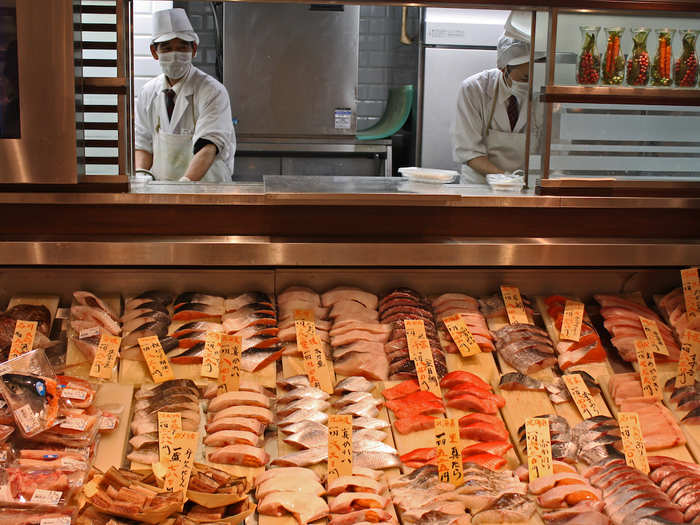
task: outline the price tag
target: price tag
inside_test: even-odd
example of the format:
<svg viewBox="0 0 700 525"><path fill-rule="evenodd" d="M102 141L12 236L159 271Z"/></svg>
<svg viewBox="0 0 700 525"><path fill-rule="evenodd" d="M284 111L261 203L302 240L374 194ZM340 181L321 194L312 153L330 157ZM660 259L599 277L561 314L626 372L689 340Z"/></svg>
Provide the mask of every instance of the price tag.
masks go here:
<svg viewBox="0 0 700 525"><path fill-rule="evenodd" d="M326 359L326 356L316 332L314 317L313 311L303 310L295 310L294 312L297 346L301 351L304 358L305 368L311 386L321 389L328 393L333 393L333 388L331 370Z"/></svg>
<svg viewBox="0 0 700 525"><path fill-rule="evenodd" d="M21 407L13 412L15 418L20 424L24 430L26 434L32 434L40 425L38 418L32 410L28 404Z"/></svg>
<svg viewBox="0 0 700 525"><path fill-rule="evenodd" d="M688 321L691 321L700 316L700 279L698 275L698 268L688 268L681 271L682 285L686 309L686 313Z"/></svg>
<svg viewBox="0 0 700 525"><path fill-rule="evenodd" d="M42 489L37 488L34 492L31 498L30 502L36 504L57 506L60 501L63 493L59 491L54 491Z"/></svg>
<svg viewBox="0 0 700 525"><path fill-rule="evenodd" d="M12 359L22 355L32 350L37 327L37 321L29 321L17 320L16 322L9 355L9 359Z"/></svg>
<svg viewBox="0 0 700 525"><path fill-rule="evenodd" d="M333 480L343 476L351 476L353 465L352 428L352 416L348 415L330 415L328 425L328 479Z"/></svg>
<svg viewBox="0 0 700 525"><path fill-rule="evenodd" d="M218 368L219 372L218 381L219 385L218 390L218 394L239 390L240 382L240 366L242 342L242 337L225 334L222 333L220 357Z"/></svg>
<svg viewBox="0 0 700 525"><path fill-rule="evenodd" d="M692 330L686 329L684 335L679 358L678 369L674 385L676 389L681 387L694 386L697 367L697 363L700 352L700 332Z"/></svg>
<svg viewBox="0 0 700 525"><path fill-rule="evenodd" d="M62 457L61 460L61 466L69 470L81 470L87 468L87 464L83 461L70 457Z"/></svg>
<svg viewBox="0 0 700 525"><path fill-rule="evenodd" d="M566 300L565 306L560 334L560 339L579 342L581 331L584 313L584 304L577 301Z"/></svg>
<svg viewBox="0 0 700 525"><path fill-rule="evenodd" d="M645 333L646 337L650 344L653 350L653 352L667 356L670 355L659 329L656 321L640 316L639 318Z"/></svg>
<svg viewBox="0 0 700 525"><path fill-rule="evenodd" d="M198 436L197 432L178 431L174 435L174 441L172 449L167 462L167 469L164 481L164 490L171 492L182 491L183 500L185 500L196 452Z"/></svg>
<svg viewBox="0 0 700 525"><path fill-rule="evenodd" d="M40 525L71 525L71 518L68 516L61 516L63 517L44 518L40 520Z"/></svg>
<svg viewBox="0 0 700 525"><path fill-rule="evenodd" d="M642 434L639 421L638 414L634 412L618 412L618 418L625 456L627 465L647 474L650 470L648 462L646 448Z"/></svg>
<svg viewBox="0 0 700 525"><path fill-rule="evenodd" d="M410 359L414 361L420 387L421 390L430 391L440 399L442 395L439 383L439 378L435 368L432 351L428 340L425 334L425 328L423 320L404 320L405 331L408 345Z"/></svg>
<svg viewBox="0 0 700 525"><path fill-rule="evenodd" d="M505 286L501 286L500 288L510 325L518 323L525 324L532 324L529 320L526 313L519 289L517 287Z"/></svg>
<svg viewBox="0 0 700 525"><path fill-rule="evenodd" d="M87 397L87 393L83 390L72 388L69 385L61 390L61 397L63 398L81 400L85 400Z"/></svg>
<svg viewBox="0 0 700 525"><path fill-rule="evenodd" d="M79 335L79 339L87 339L92 337L99 336L101 332L101 330L99 326L95 326L95 327L85 329L80 331Z"/></svg>
<svg viewBox="0 0 700 525"><path fill-rule="evenodd" d="M118 421L117 417L113 416L102 416L100 423L99 430L113 430L117 425Z"/></svg>
<svg viewBox="0 0 700 525"><path fill-rule="evenodd" d="M205 344L203 354L203 359L200 376L218 380L219 374L219 367L221 352L221 333L213 332L207 332L205 340Z"/></svg>
<svg viewBox="0 0 700 525"><path fill-rule="evenodd" d="M79 431L84 431L87 426L87 421L82 418L72 417L68 417L60 424L60 428L69 429Z"/></svg>
<svg viewBox="0 0 700 525"><path fill-rule="evenodd" d="M463 357L467 357L478 354L481 350L466 323L459 314L458 314L442 319L445 325L459 351Z"/></svg>
<svg viewBox="0 0 700 525"><path fill-rule="evenodd" d="M175 378L169 362L165 355L159 340L157 336L151 336L138 339L138 343L148 367L152 378L155 383L161 383Z"/></svg>
<svg viewBox="0 0 700 525"><path fill-rule="evenodd" d="M529 476L530 482L541 477L552 475L553 470L550 429L548 420L543 418L528 418L526 421L526 434Z"/></svg>
<svg viewBox="0 0 700 525"><path fill-rule="evenodd" d="M583 419L588 419L602 414L595 400L591 394L581 375L577 374L565 374L562 377Z"/></svg>
<svg viewBox="0 0 700 525"><path fill-rule="evenodd" d="M92 377L100 378L108 380L111 379L113 371L119 351L121 342L121 338L107 333L102 333L96 352L89 375Z"/></svg>
<svg viewBox="0 0 700 525"><path fill-rule="evenodd" d="M70 317L70 308L58 308L56 314L56 319L60 319L62 320L69 319Z"/></svg>
<svg viewBox="0 0 700 525"><path fill-rule="evenodd" d="M436 418L434 432L436 447L438 473L440 481L446 483L451 483L456 486L460 486L464 483L463 476L463 469L460 438L458 418Z"/></svg>
<svg viewBox="0 0 700 525"><path fill-rule="evenodd" d="M174 434L182 430L181 415L179 412L158 412L158 433L159 455L159 459L162 465L167 464L168 459L172 451L174 442Z"/></svg>
<svg viewBox="0 0 700 525"><path fill-rule="evenodd" d="M634 342L637 355L637 358L642 386L643 396L658 399L662 399L662 394L658 378L658 373L651 345L648 340L639 340Z"/></svg>

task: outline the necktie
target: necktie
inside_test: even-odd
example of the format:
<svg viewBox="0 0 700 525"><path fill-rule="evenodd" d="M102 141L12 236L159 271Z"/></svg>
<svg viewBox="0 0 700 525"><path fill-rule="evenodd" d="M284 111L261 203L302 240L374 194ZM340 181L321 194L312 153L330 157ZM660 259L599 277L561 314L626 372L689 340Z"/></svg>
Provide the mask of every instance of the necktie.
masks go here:
<svg viewBox="0 0 700 525"><path fill-rule="evenodd" d="M510 121L511 131L513 131L518 120L519 114L519 110L517 98L513 94L506 100L507 108L507 113Z"/></svg>
<svg viewBox="0 0 700 525"><path fill-rule="evenodd" d="M171 118L173 113L175 102L175 95L176 97L175 91L171 89L167 89L165 92L165 96L166 108L169 121Z"/></svg>

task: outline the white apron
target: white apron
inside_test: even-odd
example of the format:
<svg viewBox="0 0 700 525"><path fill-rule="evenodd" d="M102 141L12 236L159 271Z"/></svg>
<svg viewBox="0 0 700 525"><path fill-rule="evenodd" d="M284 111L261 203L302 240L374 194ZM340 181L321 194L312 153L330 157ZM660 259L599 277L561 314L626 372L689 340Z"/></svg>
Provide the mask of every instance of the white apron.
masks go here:
<svg viewBox="0 0 700 525"><path fill-rule="evenodd" d="M498 98L500 85L497 85L494 100L486 127L486 137L485 141L488 159L502 170L510 172L523 168L525 153L526 138L524 132L519 133L498 131L491 128ZM462 175L462 180L474 184L486 184L486 180L485 176L474 170L466 164L464 164L461 171Z"/></svg>
<svg viewBox="0 0 700 525"><path fill-rule="evenodd" d="M159 114L157 124L153 138L153 165L151 170L156 180L161 181L177 181L184 176L193 157L193 146L194 128L196 124L196 118L192 104L192 116L194 125L192 130L181 134L175 134L164 131L161 125L161 118ZM217 156L209 169L201 180L203 182L231 182L229 171L224 163Z"/></svg>

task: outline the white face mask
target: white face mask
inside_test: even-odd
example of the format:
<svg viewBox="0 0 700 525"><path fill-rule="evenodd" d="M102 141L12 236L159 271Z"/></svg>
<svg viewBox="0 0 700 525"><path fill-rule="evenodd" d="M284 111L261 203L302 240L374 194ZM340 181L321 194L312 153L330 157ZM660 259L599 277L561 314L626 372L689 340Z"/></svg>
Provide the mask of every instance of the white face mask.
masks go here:
<svg viewBox="0 0 700 525"><path fill-rule="evenodd" d="M529 86L528 82L515 81L511 79L511 93L517 97L520 102L528 98L529 90Z"/></svg>
<svg viewBox="0 0 700 525"><path fill-rule="evenodd" d="M192 60L192 52L180 52L174 51L159 54L159 62L162 70L168 78L176 80L185 76L188 72L191 66Z"/></svg>

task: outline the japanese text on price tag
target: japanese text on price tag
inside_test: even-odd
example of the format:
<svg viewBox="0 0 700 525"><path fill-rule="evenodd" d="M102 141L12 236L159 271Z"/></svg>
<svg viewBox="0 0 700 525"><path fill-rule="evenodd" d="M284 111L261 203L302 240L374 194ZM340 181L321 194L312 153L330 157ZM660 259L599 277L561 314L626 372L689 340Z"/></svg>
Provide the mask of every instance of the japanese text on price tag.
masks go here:
<svg viewBox="0 0 700 525"><path fill-rule="evenodd" d="M328 479L333 480L343 476L352 476L353 457L352 436L352 416L348 415L330 415L328 425Z"/></svg>
<svg viewBox="0 0 700 525"><path fill-rule="evenodd" d="M560 334L560 340L579 341L580 337L584 313L584 304L578 301L566 300L561 329Z"/></svg>
<svg viewBox="0 0 700 525"><path fill-rule="evenodd" d="M694 320L700 316L700 279L698 275L698 268L690 268L681 270L682 285L686 309L686 313L688 321Z"/></svg>
<svg viewBox="0 0 700 525"><path fill-rule="evenodd" d="M463 357L467 357L478 354L481 350L463 318L458 314L442 319L445 325L460 353Z"/></svg>
<svg viewBox="0 0 700 525"><path fill-rule="evenodd" d="M458 418L436 418L434 431L437 457L438 475L441 482L447 483L451 483L456 486L463 485L464 479L459 428Z"/></svg>
<svg viewBox="0 0 700 525"><path fill-rule="evenodd" d="M20 356L32 350L37 327L37 321L29 321L17 320L16 323L10 349L9 358L10 359Z"/></svg>
<svg viewBox="0 0 700 525"><path fill-rule="evenodd" d="M583 379L580 374L564 374L562 377L583 419L588 419L602 414L598 405L590 392Z"/></svg>
<svg viewBox="0 0 700 525"><path fill-rule="evenodd" d="M174 433L182 430L181 415L179 412L157 412L158 422L158 433L159 455L159 461L165 466L171 453L174 442Z"/></svg>
<svg viewBox="0 0 700 525"><path fill-rule="evenodd" d="M541 477L550 476L553 472L553 468L551 446L551 439L549 421L543 418L528 418L526 421L526 432L528 463L530 482Z"/></svg>
<svg viewBox="0 0 700 525"><path fill-rule="evenodd" d="M434 363L432 351L428 340L425 334L425 327L422 320L404 320L405 329L409 352L409 356L414 362L421 391L422 390L429 391L441 399L442 395L439 383L439 380Z"/></svg>
<svg viewBox="0 0 700 525"><path fill-rule="evenodd" d="M642 384L643 396L658 399L662 399L662 394L658 378L658 373L651 345L647 340L638 340L634 342L637 355L637 359L639 367L640 378Z"/></svg>
<svg viewBox="0 0 700 525"><path fill-rule="evenodd" d="M618 412L618 418L625 456L627 465L634 468L646 474L650 472L646 449L639 422L638 414L634 412Z"/></svg>
<svg viewBox="0 0 700 525"><path fill-rule="evenodd" d="M138 342L154 383L161 383L165 381L174 379L174 375L169 362L164 353L163 349L157 336L151 336L149 337L139 338Z"/></svg>
<svg viewBox="0 0 700 525"><path fill-rule="evenodd" d="M332 372L328 364L324 350L316 333L315 322L312 312L304 310L295 310L294 314L295 318L295 323L297 346L300 350L304 358L305 368L310 384L315 387L323 390L328 393L333 393Z"/></svg>
<svg viewBox="0 0 700 525"><path fill-rule="evenodd" d="M645 333L646 337L649 342L654 353L656 353L668 356L669 353L665 343L657 325L656 321L640 316L639 318Z"/></svg>
<svg viewBox="0 0 700 525"><path fill-rule="evenodd" d="M517 287L505 286L501 286L500 288L510 325L518 323L525 324L531 324L527 316L520 292Z"/></svg>
<svg viewBox="0 0 700 525"><path fill-rule="evenodd" d="M198 436L196 432L179 431L174 434L173 447L167 463L164 484L164 490L171 492L175 492L182 491L183 500L185 500L196 452Z"/></svg>
<svg viewBox="0 0 700 525"><path fill-rule="evenodd" d="M697 363L700 353L700 332L687 329L684 334L681 349L678 366L678 370L675 381L675 389L694 385L697 368Z"/></svg>
<svg viewBox="0 0 700 525"><path fill-rule="evenodd" d="M213 332L207 332L205 340L205 344L203 354L203 360L200 375L207 378L218 379L219 375L219 366L221 351L221 333Z"/></svg>
<svg viewBox="0 0 700 525"><path fill-rule="evenodd" d="M119 351L121 341L120 337L103 332L101 336L91 368L89 376L104 379L111 379L113 371Z"/></svg>
<svg viewBox="0 0 700 525"><path fill-rule="evenodd" d="M218 389L218 394L239 390L241 369L240 367L242 342L242 337L225 334L221 336L221 346L219 366Z"/></svg>

